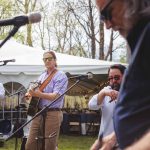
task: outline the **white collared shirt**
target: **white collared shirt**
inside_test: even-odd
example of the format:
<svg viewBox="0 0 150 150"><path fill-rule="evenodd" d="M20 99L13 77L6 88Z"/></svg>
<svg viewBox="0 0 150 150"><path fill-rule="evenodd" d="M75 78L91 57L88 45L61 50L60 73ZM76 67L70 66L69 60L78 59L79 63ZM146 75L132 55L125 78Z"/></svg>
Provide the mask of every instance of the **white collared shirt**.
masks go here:
<svg viewBox="0 0 150 150"><path fill-rule="evenodd" d="M105 98L103 100L102 104L100 105L97 104L97 100L98 94L97 94L93 96L90 100L88 104L89 109L93 110L97 110L101 109L101 119L100 128L99 135L103 133L103 137L104 137L108 135L114 131L113 118L113 113L116 103L117 102L113 101L110 103L111 98L109 96L105 96ZM109 86L103 88L107 89L111 89L111 87Z"/></svg>

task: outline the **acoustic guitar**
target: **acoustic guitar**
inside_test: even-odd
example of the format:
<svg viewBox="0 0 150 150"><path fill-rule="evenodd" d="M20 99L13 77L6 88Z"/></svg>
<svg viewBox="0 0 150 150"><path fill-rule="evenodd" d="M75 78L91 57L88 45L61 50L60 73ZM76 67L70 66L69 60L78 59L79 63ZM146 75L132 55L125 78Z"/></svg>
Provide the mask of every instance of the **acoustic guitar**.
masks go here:
<svg viewBox="0 0 150 150"><path fill-rule="evenodd" d="M27 103L30 104L28 106L27 115L32 116L33 116L37 113L38 109L38 106L40 98L38 97L30 97L32 96L25 98L27 99ZM37 82L34 83L33 82L31 86L30 84L29 90L32 90L30 89L35 90L37 89L35 88L38 88L41 84Z"/></svg>

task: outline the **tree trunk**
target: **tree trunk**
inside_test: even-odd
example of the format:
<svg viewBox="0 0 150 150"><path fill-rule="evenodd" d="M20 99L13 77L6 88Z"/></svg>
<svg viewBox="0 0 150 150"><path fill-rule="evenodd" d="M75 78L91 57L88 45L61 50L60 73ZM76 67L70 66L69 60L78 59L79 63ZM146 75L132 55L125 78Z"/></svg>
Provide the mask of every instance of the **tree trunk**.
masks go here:
<svg viewBox="0 0 150 150"><path fill-rule="evenodd" d="M100 60L104 60L104 23L100 22L99 27L100 33L100 37L99 50L99 58Z"/></svg>
<svg viewBox="0 0 150 150"><path fill-rule="evenodd" d="M111 33L109 46L107 54L105 58L106 61L110 55L110 61L112 61L112 57L113 47L113 30L111 30Z"/></svg>
<svg viewBox="0 0 150 150"><path fill-rule="evenodd" d="M95 57L96 48L95 39L95 35L94 28L95 30L94 24L92 12L91 0L89 0L89 12L91 27L90 25L91 31L91 47L92 59L96 58Z"/></svg>

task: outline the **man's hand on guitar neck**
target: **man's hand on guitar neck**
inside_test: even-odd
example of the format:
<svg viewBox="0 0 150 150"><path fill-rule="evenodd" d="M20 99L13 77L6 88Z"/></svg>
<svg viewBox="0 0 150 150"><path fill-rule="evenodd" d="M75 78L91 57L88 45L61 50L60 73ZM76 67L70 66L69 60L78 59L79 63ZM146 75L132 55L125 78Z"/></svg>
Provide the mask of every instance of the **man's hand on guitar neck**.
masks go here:
<svg viewBox="0 0 150 150"><path fill-rule="evenodd" d="M30 84L29 88L26 94L25 95L25 99L28 100L26 101L31 100L32 96L35 96L35 92L34 92L37 88L38 90L38 87L42 84L39 82L29 82L33 84ZM38 96L37 95L37 97L38 97Z"/></svg>

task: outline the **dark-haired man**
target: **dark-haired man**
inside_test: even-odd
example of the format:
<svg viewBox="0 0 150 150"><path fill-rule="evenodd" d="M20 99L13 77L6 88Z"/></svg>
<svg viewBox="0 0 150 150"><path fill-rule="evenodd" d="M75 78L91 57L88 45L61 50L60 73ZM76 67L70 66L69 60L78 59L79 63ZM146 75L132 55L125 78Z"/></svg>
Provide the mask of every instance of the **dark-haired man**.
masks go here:
<svg viewBox="0 0 150 150"><path fill-rule="evenodd" d="M126 67L120 64L111 65L108 71L108 76L109 86L104 87L100 92L92 97L89 102L89 108L93 110L96 110L101 109L102 114L101 118L100 133L99 131L98 141L97 139L91 148L91 150L95 150L100 148L102 143L100 142L103 142L103 146L101 147L105 148L109 147L111 148L115 146L116 145L116 141L114 133L113 118L113 112L116 104L116 100L118 96L120 87L125 69L126 69ZM111 138L112 137L114 138Z"/></svg>

